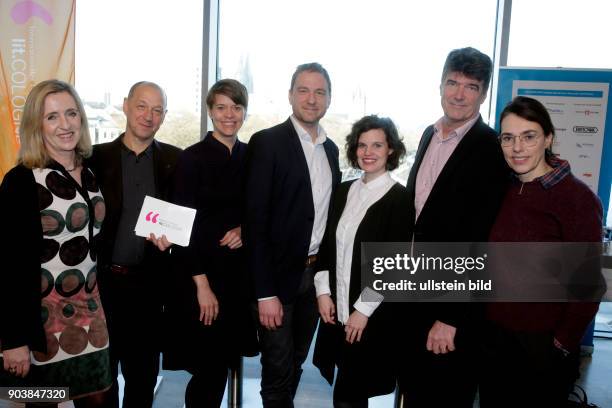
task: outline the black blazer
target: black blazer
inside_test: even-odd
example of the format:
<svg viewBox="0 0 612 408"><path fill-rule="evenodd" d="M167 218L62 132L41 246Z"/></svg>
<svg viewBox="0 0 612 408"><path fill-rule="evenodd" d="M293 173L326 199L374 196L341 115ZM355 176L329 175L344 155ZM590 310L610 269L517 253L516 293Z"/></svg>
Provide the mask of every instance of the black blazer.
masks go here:
<svg viewBox="0 0 612 408"><path fill-rule="evenodd" d="M283 123L252 135L247 148L246 181L246 220L244 228L245 244L247 250L249 270L254 283L256 298L278 296L282 303L290 302L296 294L307 259L314 219L314 207L309 172L301 144L292 122L289 119ZM324 145L332 176L332 194L341 178L338 159L339 153L337 146L328 137Z"/></svg>
<svg viewBox="0 0 612 408"><path fill-rule="evenodd" d="M414 164L411 169L407 184L411 199L410 212L412 233L415 242L486 242L500 206L510 177L510 171L506 163L496 137L496 132L484 123L480 116L476 123L464 136L448 160L436 181L416 223L414 205L416 177L434 132L434 127L430 126L425 130L419 144ZM428 324L438 320L456 327L464 323L465 317L465 309L454 304L446 305L437 303L436 307L428 308L431 312Z"/></svg>
<svg viewBox="0 0 612 408"><path fill-rule="evenodd" d="M349 366L364 373L362 383L354 384L370 397L390 393L395 387L393 345L392 339L396 336L399 329L393 322L394 304L382 303L369 319L361 341L359 345L347 346L357 348L351 353L345 353L360 361L344 362ZM406 242L411 239L408 231L410 198L406 189L396 182L389 191L368 209L356 232L353 249L349 293L349 313L354 311L353 305L363 289L361 282L361 242ZM354 180L340 184L334 196L328 219L328 224L320 252L320 262L316 270L328 270L332 300L336 303L336 230L346 204L349 190ZM340 349L344 342L338 339L337 326L321 323L319 327L313 359L314 364L320 369L322 375L331 385L334 378L335 366L343 353Z"/></svg>
<svg viewBox="0 0 612 408"><path fill-rule="evenodd" d="M8 350L26 345L32 350L46 352L46 340L41 313L41 255L44 251L44 240L42 228L37 184L31 170L21 165L17 165L6 174L0 186L0 213L4 215L3 232L0 236L0 252L2 259L0 294L0 349ZM0 366L0 379L3 370Z"/></svg>
<svg viewBox="0 0 612 408"><path fill-rule="evenodd" d="M407 228L410 222L409 215L410 197L406 188L396 183L391 188L386 194L369 208L359 226L355 235L351 267L351 282L349 290L349 298L350 312L354 311L352 306L362 292L361 279L361 242L409 242L411 238ZM317 267L317 271L329 270L329 282L332 293L332 297L335 302L336 278L336 230L346 204L350 187L355 180L340 184L334 196L328 218L326 233L319 252L319 263Z"/></svg>
<svg viewBox="0 0 612 408"><path fill-rule="evenodd" d="M88 160L95 175L105 200L106 208L106 216L100 232L97 236L98 266L103 270L111 264L114 244L122 209L122 173L121 154L123 134L113 141L104 144L94 145L92 157ZM181 149L171 145L153 140L153 160L155 168L154 176L157 198L164 200L169 200L170 184L175 166L177 162ZM162 255L153 245L147 242L145 252L145 258L150 265L157 265L152 259Z"/></svg>

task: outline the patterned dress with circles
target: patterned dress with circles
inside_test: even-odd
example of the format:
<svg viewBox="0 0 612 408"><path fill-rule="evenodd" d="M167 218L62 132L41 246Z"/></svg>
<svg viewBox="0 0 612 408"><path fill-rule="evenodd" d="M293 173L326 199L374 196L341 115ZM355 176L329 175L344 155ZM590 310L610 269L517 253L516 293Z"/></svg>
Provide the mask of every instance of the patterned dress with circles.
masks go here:
<svg viewBox="0 0 612 408"><path fill-rule="evenodd" d="M61 386L70 386L70 396L84 395L107 388L111 382L106 321L100 300L96 277L96 255L90 244L100 229L105 213L104 200L91 171L85 168L82 173L82 186L78 185L67 173L54 169L32 169L37 185L40 215L44 239L43 250L41 256L41 308L47 341L47 353L32 352L32 361L39 375L50 383L61 382Z"/></svg>

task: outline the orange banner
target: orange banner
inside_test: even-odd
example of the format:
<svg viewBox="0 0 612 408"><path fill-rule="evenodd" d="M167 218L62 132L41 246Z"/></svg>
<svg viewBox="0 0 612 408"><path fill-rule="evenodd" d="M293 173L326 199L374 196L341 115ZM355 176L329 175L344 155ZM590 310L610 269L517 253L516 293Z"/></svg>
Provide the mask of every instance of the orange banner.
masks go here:
<svg viewBox="0 0 612 408"><path fill-rule="evenodd" d="M19 142L19 126L26 98L33 85L46 79L57 78L74 84L75 48L75 0L1 0L0 5L0 181L15 164Z"/></svg>

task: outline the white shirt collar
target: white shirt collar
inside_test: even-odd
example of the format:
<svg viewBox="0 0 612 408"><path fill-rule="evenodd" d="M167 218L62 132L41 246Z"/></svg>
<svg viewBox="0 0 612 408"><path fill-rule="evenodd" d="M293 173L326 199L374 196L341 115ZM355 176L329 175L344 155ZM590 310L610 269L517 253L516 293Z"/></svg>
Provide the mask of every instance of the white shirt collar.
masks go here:
<svg viewBox="0 0 612 408"><path fill-rule="evenodd" d="M309 133L303 128L295 117L291 114L290 118L297 133L299 138L303 141L312 143L312 139ZM322 144L326 141L327 137L326 133L322 126L318 123L318 129L317 133L318 133L315 143L315 145Z"/></svg>
<svg viewBox="0 0 612 408"><path fill-rule="evenodd" d="M360 188L366 189L370 191L374 191L382 188L386 186L390 183L395 183L388 171L387 171L382 174L373 180L371 180L366 184L364 181L365 172L359 180Z"/></svg>

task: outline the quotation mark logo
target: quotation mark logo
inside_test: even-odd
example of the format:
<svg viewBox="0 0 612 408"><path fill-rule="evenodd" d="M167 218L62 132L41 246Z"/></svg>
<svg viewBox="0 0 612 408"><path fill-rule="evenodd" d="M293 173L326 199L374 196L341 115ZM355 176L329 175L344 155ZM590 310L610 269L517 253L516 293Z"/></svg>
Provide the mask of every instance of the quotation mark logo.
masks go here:
<svg viewBox="0 0 612 408"><path fill-rule="evenodd" d="M152 211L146 215L146 221L152 222L153 223L157 223L157 218L159 217L159 213L156 213Z"/></svg>
<svg viewBox="0 0 612 408"><path fill-rule="evenodd" d="M14 22L18 24L25 24L30 18L35 17L39 18L48 25L51 25L53 22L53 18L50 12L45 8L34 1L30 0L26 0L17 2L11 11L11 17Z"/></svg>

